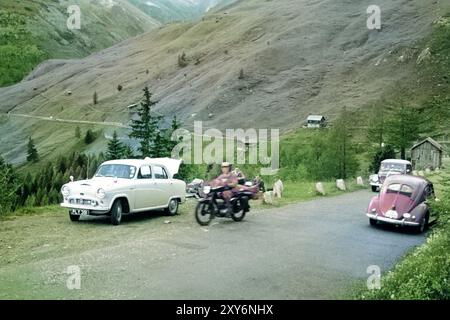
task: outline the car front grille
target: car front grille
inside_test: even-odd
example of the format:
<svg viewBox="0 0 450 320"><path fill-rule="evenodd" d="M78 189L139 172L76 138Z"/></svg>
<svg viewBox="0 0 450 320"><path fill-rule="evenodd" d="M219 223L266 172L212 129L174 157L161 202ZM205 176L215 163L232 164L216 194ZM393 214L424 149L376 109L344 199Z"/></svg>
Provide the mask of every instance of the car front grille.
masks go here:
<svg viewBox="0 0 450 320"><path fill-rule="evenodd" d="M92 205L94 201L89 200L85 199L77 198L71 198L70 200L69 198L69 203L71 204L88 205Z"/></svg>

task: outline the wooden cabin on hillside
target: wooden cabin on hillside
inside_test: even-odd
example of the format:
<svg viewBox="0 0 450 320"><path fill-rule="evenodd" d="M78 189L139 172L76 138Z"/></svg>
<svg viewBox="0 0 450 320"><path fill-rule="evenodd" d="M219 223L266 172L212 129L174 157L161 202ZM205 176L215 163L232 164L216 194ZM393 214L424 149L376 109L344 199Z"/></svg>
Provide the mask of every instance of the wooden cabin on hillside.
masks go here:
<svg viewBox="0 0 450 320"><path fill-rule="evenodd" d="M427 168L432 169L440 168L442 165L443 152L444 150L442 146L432 138L426 138L426 139L418 143L412 147L411 152L411 161L415 170L420 170Z"/></svg>

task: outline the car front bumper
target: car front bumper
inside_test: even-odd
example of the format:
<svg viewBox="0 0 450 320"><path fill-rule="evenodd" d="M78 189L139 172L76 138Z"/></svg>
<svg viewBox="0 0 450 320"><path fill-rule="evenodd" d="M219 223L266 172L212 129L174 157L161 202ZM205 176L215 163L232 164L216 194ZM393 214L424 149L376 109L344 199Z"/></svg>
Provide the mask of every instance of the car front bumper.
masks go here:
<svg viewBox="0 0 450 320"><path fill-rule="evenodd" d="M72 204L64 202L60 204L61 207L66 208L70 210L72 209L77 210L87 210L89 215L104 215L109 213L110 212L110 208L98 206L94 206L78 204Z"/></svg>
<svg viewBox="0 0 450 320"><path fill-rule="evenodd" d="M420 225L420 223L413 221L408 221L404 219L400 220L388 218L375 214L371 213L367 213L366 216L374 220L390 224L400 225L403 226L407 226L416 227Z"/></svg>

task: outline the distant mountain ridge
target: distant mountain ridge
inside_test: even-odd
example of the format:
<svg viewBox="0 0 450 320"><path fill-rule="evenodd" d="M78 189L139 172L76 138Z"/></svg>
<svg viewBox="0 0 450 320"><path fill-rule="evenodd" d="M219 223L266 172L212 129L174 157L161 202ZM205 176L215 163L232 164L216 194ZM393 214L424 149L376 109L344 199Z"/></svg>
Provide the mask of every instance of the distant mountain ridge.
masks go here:
<svg viewBox="0 0 450 320"><path fill-rule="evenodd" d="M164 23L176 21L185 21L197 18L203 15L211 9L235 2L235 0L129 0L129 2L156 20Z"/></svg>

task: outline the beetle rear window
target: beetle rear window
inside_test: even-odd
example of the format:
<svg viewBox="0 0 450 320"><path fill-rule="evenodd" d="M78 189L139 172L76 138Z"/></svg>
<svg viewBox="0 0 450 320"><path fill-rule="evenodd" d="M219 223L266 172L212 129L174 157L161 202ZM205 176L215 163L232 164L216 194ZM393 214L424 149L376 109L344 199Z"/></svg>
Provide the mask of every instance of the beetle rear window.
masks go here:
<svg viewBox="0 0 450 320"><path fill-rule="evenodd" d="M386 192L389 193L398 193L406 196L411 197L413 192L413 188L411 186L404 184L393 183L388 186Z"/></svg>

